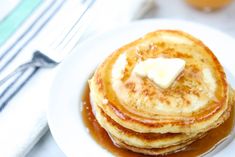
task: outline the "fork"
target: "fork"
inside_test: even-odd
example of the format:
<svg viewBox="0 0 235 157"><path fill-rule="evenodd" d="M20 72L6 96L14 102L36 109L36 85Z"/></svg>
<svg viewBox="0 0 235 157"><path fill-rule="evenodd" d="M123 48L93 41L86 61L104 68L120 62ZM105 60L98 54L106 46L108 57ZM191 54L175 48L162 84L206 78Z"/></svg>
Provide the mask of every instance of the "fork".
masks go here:
<svg viewBox="0 0 235 157"><path fill-rule="evenodd" d="M52 42L49 47L42 47L38 49L34 52L31 60L17 67L16 69L1 80L0 81L0 88L3 90L0 94L0 113L3 109L8 103L20 90L33 75L41 68L52 68L59 64L67 54L73 50L86 27L89 21L85 18L88 13L88 12L94 4L95 0L86 0L86 2L84 2L84 9L83 9L81 14L72 26L66 33L66 34ZM10 95L5 97L5 96L8 92L21 78L28 70L33 68L33 71L26 77L22 80L20 81L22 82L17 88L12 91ZM13 81L6 85L5 84L15 77ZM5 85L5 89L2 89L4 85ZM58 52L57 54L54 52Z"/></svg>

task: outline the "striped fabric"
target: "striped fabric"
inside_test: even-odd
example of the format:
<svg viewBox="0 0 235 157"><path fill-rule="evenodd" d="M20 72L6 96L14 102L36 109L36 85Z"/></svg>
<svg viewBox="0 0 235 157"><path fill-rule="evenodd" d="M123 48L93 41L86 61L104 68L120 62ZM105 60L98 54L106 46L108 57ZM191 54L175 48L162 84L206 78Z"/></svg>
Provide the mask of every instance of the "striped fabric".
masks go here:
<svg viewBox="0 0 235 157"><path fill-rule="evenodd" d="M0 46L13 34L32 13L42 4L43 0L33 0L35 1L29 0L21 0L17 5L16 7L11 10L12 11L8 13L7 16L2 19L0 23Z"/></svg>
<svg viewBox="0 0 235 157"><path fill-rule="evenodd" d="M1 76L6 76L6 74L10 72L14 68L7 68L12 66L11 65L16 67L16 62L17 58L24 50L30 43L41 31L60 9L66 0L21 0L18 4L13 10L8 13L6 17L4 17L0 23L0 72ZM3 104L0 108L0 113L3 108L8 102L16 93L8 90L8 88L1 88L0 90L2 94L0 96L0 103ZM23 83L15 85L15 88L22 88ZM31 74L28 74L29 79ZM11 88L13 87L8 87Z"/></svg>
<svg viewBox="0 0 235 157"><path fill-rule="evenodd" d="M39 36L48 30L49 23L55 19L55 18L62 9L67 0L1 0L0 3L0 67L0 79L20 65L28 60L27 56L32 56L33 51L32 46L37 41L41 41L37 38ZM0 122L1 134L0 136L1 156L9 157L24 156L45 132L47 129L47 123L45 113L45 109L46 103L42 102L40 104L28 102L28 100L34 100L28 91L30 88L23 93L14 93L15 89L21 89L38 69L33 68L23 72L22 77L16 76L8 82L4 84L6 86L1 86L0 91L0 104L4 104L0 108ZM29 85L36 91L41 91L36 89L37 84ZM17 83L7 86L13 82L18 79ZM20 100L25 98L27 100ZM27 49L30 49L28 52ZM10 8L3 8L8 7Z"/></svg>

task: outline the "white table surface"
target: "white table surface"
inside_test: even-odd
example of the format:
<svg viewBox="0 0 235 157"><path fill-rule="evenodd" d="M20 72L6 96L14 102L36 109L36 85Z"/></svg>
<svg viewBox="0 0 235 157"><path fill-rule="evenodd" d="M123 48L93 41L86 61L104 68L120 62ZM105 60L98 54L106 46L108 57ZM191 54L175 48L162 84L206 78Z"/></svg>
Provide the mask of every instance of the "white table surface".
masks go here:
<svg viewBox="0 0 235 157"><path fill-rule="evenodd" d="M156 1L156 5L155 9L151 10L144 18L165 18L180 19L197 22L200 23L216 28L226 33L235 38L235 1L233 1L233 3L226 7L221 10L219 10L215 12L207 13L200 11L197 10L187 5L184 1L185 0L154 0ZM55 142L49 130L34 147L26 156L29 157L65 157L64 153L63 153Z"/></svg>

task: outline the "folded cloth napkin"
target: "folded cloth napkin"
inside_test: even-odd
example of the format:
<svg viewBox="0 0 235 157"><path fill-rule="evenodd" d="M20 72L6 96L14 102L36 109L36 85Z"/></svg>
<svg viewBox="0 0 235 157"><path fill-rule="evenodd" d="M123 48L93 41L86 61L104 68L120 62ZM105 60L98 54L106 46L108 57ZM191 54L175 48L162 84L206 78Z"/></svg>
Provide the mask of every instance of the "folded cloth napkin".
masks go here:
<svg viewBox="0 0 235 157"><path fill-rule="evenodd" d="M37 45L46 42L52 41L55 33L59 34L69 19L75 19L79 14L79 6L78 1L68 0L37 0L33 1L29 0L24 0L8 1L4 0L0 2L0 8L4 8L3 10L2 17L0 17L0 56L13 45L13 47L10 52L16 52L20 50L17 56L2 73L7 73L19 65L30 59L31 56ZM8 157L23 156L27 153L47 130L46 108L48 104L48 100L51 84L58 68L52 69L43 69L39 71L9 103L0 113L0 156ZM82 39L85 40L87 37L109 28L129 21L140 17L155 5L153 0L97 0L100 8L98 8L93 24L91 24ZM52 12L56 10L52 17L48 19L45 25L41 25L37 21L38 17L46 19L49 15L44 14ZM22 38L18 38L28 30L30 32ZM25 40L29 39L29 42L25 45L21 44ZM25 47L20 48L20 44ZM33 33L32 37L28 35ZM36 34L31 32L37 32Z"/></svg>

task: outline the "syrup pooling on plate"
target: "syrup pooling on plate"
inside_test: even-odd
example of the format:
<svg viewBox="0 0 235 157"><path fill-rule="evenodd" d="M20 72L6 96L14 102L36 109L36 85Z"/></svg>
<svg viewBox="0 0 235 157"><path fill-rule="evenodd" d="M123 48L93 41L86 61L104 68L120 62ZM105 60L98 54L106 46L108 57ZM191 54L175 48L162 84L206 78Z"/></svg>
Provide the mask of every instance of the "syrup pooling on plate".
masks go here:
<svg viewBox="0 0 235 157"><path fill-rule="evenodd" d="M88 129L90 134L99 145L113 154L113 155L123 157L130 157L134 156L139 157L149 157L146 155L144 155L132 152L128 150L120 148L114 145L111 139L107 133L99 124L95 118L93 114L90 102L89 91L88 85L87 85L84 91L83 100L82 98L83 104L82 116L85 125ZM234 124L234 108L233 106L232 111L230 117L223 124L216 128L210 131L202 138L194 142L188 146L187 146L185 150L180 152L168 155L164 155L167 157L181 157L198 156L205 153L209 151L215 146L222 141L229 135L233 128Z"/></svg>

